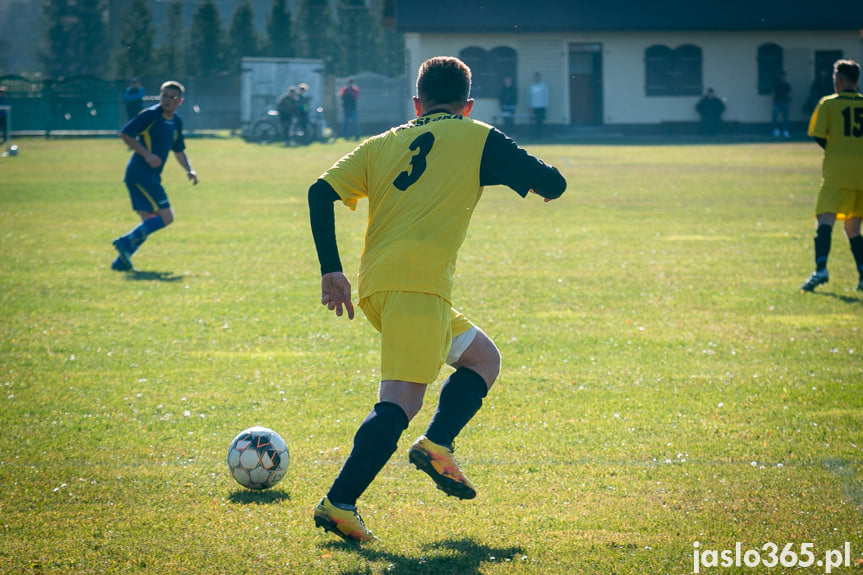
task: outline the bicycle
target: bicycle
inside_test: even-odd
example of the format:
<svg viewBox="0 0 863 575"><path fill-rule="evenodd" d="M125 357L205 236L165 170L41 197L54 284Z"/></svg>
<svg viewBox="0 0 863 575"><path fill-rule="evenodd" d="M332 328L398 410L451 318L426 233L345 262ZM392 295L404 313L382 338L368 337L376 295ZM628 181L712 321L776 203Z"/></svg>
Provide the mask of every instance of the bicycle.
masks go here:
<svg viewBox="0 0 863 575"><path fill-rule="evenodd" d="M322 107L318 107L310 114L305 131L300 128L300 123L297 117L293 117L286 138L280 119L278 111L273 109L268 110L265 116L255 123L248 140L263 145L267 145L275 141L285 140L285 145L306 145L312 142L331 143L334 139L332 130L327 124Z"/></svg>

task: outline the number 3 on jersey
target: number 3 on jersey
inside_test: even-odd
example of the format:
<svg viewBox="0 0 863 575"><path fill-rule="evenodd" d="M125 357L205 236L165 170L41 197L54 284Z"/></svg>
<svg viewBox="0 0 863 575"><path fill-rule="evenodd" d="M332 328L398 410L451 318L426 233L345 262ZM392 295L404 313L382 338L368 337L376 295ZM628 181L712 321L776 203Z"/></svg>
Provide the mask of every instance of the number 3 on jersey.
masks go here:
<svg viewBox="0 0 863 575"><path fill-rule="evenodd" d="M420 178L427 166L426 161L426 157L432 149L434 142L434 135L430 132L425 132L411 142L409 149L416 152L412 157L410 161L410 173L407 171L402 171L393 182L394 186L401 191L405 191Z"/></svg>

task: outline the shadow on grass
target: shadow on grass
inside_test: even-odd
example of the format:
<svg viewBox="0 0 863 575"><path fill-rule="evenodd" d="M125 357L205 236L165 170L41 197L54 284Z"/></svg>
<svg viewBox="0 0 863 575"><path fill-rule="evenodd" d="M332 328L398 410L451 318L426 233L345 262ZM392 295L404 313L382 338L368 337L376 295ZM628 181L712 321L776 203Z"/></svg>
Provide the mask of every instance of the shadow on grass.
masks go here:
<svg viewBox="0 0 863 575"><path fill-rule="evenodd" d="M171 272L149 271L131 270L125 274L128 281L159 281L172 283L182 281L184 276L175 274Z"/></svg>
<svg viewBox="0 0 863 575"><path fill-rule="evenodd" d="M855 304L863 306L863 297L859 296L850 296L833 293L829 292L822 291L820 292L813 292L813 294L825 297L831 297L838 300L848 304Z"/></svg>
<svg viewBox="0 0 863 575"><path fill-rule="evenodd" d="M290 494L282 490L276 490L270 489L258 491L248 490L236 490L228 496L228 500L234 503L244 505L252 504L263 505L268 505L281 502L286 500L290 500Z"/></svg>
<svg viewBox="0 0 863 575"><path fill-rule="evenodd" d="M465 575L480 575L480 569L483 564L510 561L518 561L523 551L517 547L497 548L478 543L471 539L462 539L450 539L429 543L423 546L423 551L430 553L421 557L400 555L396 553L377 549L375 545L364 547L348 542L328 542L323 546L345 550L351 550L368 561L384 561L388 563L387 571L400 574L420 573L448 575L452 574ZM338 575L365 575L367 571L341 571Z"/></svg>

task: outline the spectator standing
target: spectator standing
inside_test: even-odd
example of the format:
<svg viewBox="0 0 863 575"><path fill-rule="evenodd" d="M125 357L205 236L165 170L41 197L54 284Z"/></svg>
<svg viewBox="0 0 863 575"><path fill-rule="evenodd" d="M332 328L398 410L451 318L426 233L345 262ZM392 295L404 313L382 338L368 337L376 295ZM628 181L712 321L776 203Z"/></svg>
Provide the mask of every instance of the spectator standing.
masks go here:
<svg viewBox="0 0 863 575"><path fill-rule="evenodd" d="M529 102L533 113L534 125L534 134L537 139L543 138L543 125L546 117L547 109L550 100L548 88L539 72L534 73L533 81L529 88Z"/></svg>
<svg viewBox="0 0 863 575"><path fill-rule="evenodd" d="M310 143L309 124L309 97L307 93L309 89L309 85L305 83L300 83L297 88L297 95L298 101L297 112L298 128L302 138L302 143L306 144Z"/></svg>
<svg viewBox="0 0 863 575"><path fill-rule="evenodd" d="M790 138L789 127L789 110L791 95L791 86L786 79L786 75L784 71L780 71L772 91L773 107L772 111L773 137L778 138L781 136L787 139Z"/></svg>
<svg viewBox="0 0 863 575"><path fill-rule="evenodd" d="M289 145L291 140L291 127L293 122L297 115L299 106L299 99L296 87L292 85L279 97L276 103L276 109L279 115L279 118L283 133L285 145Z"/></svg>
<svg viewBox="0 0 863 575"><path fill-rule="evenodd" d="M726 108L722 100L717 97L713 89L709 88L703 98L696 104L696 111L701 115L701 122L704 134L710 136L716 136L721 131L722 123L722 115Z"/></svg>
<svg viewBox="0 0 863 575"><path fill-rule="evenodd" d="M125 105L127 114L127 121L135 116L143 109L144 89L139 80L137 79L132 79L124 90L123 97L123 101Z"/></svg>
<svg viewBox="0 0 863 575"><path fill-rule="evenodd" d="M511 136L514 130L514 121L518 99L517 90L511 77L508 76L504 78L504 83L499 92L499 101L501 116L503 120L503 127L506 134Z"/></svg>
<svg viewBox="0 0 863 575"><path fill-rule="evenodd" d="M359 140L359 130L357 106L359 97L359 89L354 82L353 78L349 78L344 86L340 89L339 94L342 103L343 115L343 136L346 141L349 137L352 130L354 140Z"/></svg>

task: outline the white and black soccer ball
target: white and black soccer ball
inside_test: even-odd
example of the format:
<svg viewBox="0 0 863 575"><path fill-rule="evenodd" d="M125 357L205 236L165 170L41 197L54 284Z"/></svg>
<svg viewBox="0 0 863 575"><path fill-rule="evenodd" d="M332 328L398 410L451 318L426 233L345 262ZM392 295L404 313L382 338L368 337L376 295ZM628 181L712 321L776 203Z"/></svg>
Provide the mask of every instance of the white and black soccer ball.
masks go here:
<svg viewBox="0 0 863 575"><path fill-rule="evenodd" d="M286 443L280 435L271 429L265 427L258 426L247 429L239 433L230 444L227 455L227 463L232 477L240 484L250 489L259 490L270 488L283 478L287 470L289 462L289 451Z"/></svg>

